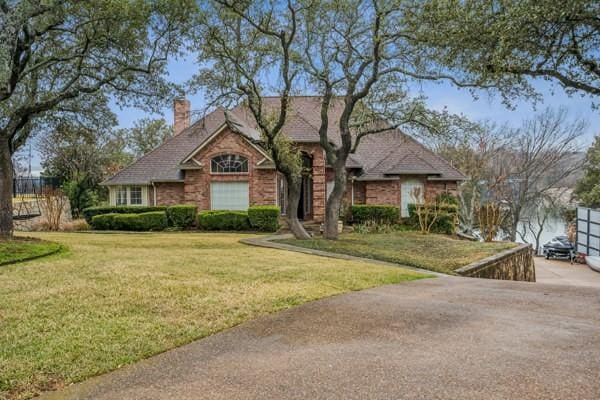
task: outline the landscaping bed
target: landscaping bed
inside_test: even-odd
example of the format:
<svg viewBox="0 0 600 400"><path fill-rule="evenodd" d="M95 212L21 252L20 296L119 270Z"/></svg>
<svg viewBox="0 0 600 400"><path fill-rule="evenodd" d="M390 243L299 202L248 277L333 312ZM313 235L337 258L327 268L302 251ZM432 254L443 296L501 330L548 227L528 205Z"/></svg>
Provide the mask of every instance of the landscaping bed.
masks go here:
<svg viewBox="0 0 600 400"><path fill-rule="evenodd" d="M35 259L57 253L63 248L60 244L37 239L16 237L14 240L4 241L0 241L0 266Z"/></svg>
<svg viewBox="0 0 600 400"><path fill-rule="evenodd" d="M446 235L431 234L425 235L411 231L395 231L397 232L379 234L371 233L366 234L356 233L342 234L337 242L318 238L307 240L286 239L278 240L278 242L284 243L306 248L375 259L450 274L454 274L454 270L473 262L490 256L499 252L516 246L516 243L504 242L497 242L487 243L458 240Z"/></svg>
<svg viewBox="0 0 600 400"><path fill-rule="evenodd" d="M424 275L403 269L354 261L330 259L304 254L295 254L291 258L289 252L243 245L238 240L254 235L213 233L173 232L169 233L90 234L80 233L33 233L36 237L60 243L70 248L64 256L37 260L21 265L8 265L0 270L0 398L22 399L100 374L228 328L248 320L309 301L350 291L422 278Z"/></svg>

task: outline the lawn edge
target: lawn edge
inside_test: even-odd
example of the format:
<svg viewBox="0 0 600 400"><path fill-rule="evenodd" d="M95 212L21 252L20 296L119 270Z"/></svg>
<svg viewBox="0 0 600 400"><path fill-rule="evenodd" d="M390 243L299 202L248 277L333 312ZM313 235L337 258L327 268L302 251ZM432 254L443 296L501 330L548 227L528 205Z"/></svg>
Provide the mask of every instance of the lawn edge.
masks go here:
<svg viewBox="0 0 600 400"><path fill-rule="evenodd" d="M47 243L58 244L57 248L52 250L45 253L18 259L9 261L0 262L0 267L2 267L21 263L39 259L42 258L51 256L62 252L66 250L66 247L62 244L55 242L39 239L35 238L36 241L41 241Z"/></svg>
<svg viewBox="0 0 600 400"><path fill-rule="evenodd" d="M292 239L294 235L288 234L280 234L263 237L240 239L240 243L252 246L263 247L295 252L331 258L346 260L363 262L405 269L434 277L442 277L455 276L439 272L425 269L386 261L370 258L354 256L346 254L306 248L283 243L275 242L277 240Z"/></svg>

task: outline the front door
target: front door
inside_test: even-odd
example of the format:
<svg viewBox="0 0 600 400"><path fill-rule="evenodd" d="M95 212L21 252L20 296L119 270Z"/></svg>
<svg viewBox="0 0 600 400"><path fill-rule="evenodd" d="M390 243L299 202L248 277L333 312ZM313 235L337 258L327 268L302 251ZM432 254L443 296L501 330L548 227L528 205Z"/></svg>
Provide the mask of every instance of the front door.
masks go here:
<svg viewBox="0 0 600 400"><path fill-rule="evenodd" d="M311 220L313 211L312 208L313 191L312 170L312 157L305 153L303 153L302 158L303 167L300 200L298 208L298 218L301 220Z"/></svg>

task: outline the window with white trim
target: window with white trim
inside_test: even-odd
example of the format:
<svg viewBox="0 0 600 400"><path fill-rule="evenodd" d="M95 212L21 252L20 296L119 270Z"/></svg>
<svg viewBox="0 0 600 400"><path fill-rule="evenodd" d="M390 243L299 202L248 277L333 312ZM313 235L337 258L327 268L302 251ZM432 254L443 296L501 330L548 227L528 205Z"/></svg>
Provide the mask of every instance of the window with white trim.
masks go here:
<svg viewBox="0 0 600 400"><path fill-rule="evenodd" d="M139 186L132 186L134 187L130 187L129 194L129 204L132 205L141 205L143 204L142 193L142 188Z"/></svg>
<svg viewBox="0 0 600 400"><path fill-rule="evenodd" d="M211 210L247 210L249 206L249 187L248 182L211 182Z"/></svg>
<svg viewBox="0 0 600 400"><path fill-rule="evenodd" d="M227 173L244 173L248 172L248 160L244 157L239 155L233 154L227 154L214 157L211 161L211 172L214 173L226 174Z"/></svg>
<svg viewBox="0 0 600 400"><path fill-rule="evenodd" d="M122 186L117 188L116 193L116 204L117 206L126 205L128 204L127 200L128 196L127 197L128 188L124 186Z"/></svg>

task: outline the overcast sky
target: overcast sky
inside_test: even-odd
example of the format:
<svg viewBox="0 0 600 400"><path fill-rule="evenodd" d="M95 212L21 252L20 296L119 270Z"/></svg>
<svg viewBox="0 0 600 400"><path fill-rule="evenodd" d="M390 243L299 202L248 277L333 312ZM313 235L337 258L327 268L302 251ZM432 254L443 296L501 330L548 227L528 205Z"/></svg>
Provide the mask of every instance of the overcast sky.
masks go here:
<svg viewBox="0 0 600 400"><path fill-rule="evenodd" d="M503 105L499 96L490 97L483 91L477 100L466 90L460 90L448 83L427 83L414 88L428 98L429 106L434 109L441 110L445 107L451 113L462 114L474 121L487 120L518 126L523 119L546 107L566 107L572 117L583 117L589 121L588 129L582 139L581 147L583 151L590 144L594 136L600 134L600 110L593 110L590 98L577 95L569 97L557 86L553 86L542 80L534 81L535 86L543 95L543 102L534 105L529 102L523 101L516 102L513 109L508 109ZM192 76L196 68L193 62L189 59L172 60L169 66L169 78L176 83L184 83ZM131 127L136 120L145 117L158 118L162 115L149 115L143 111L131 108L122 109L113 104L112 109L118 117L119 127ZM193 110L201 109L204 104L202 94L187 95L191 102ZM173 116L170 103L163 110L163 117L172 124ZM34 171L39 171L39 157L34 155L32 166Z"/></svg>

